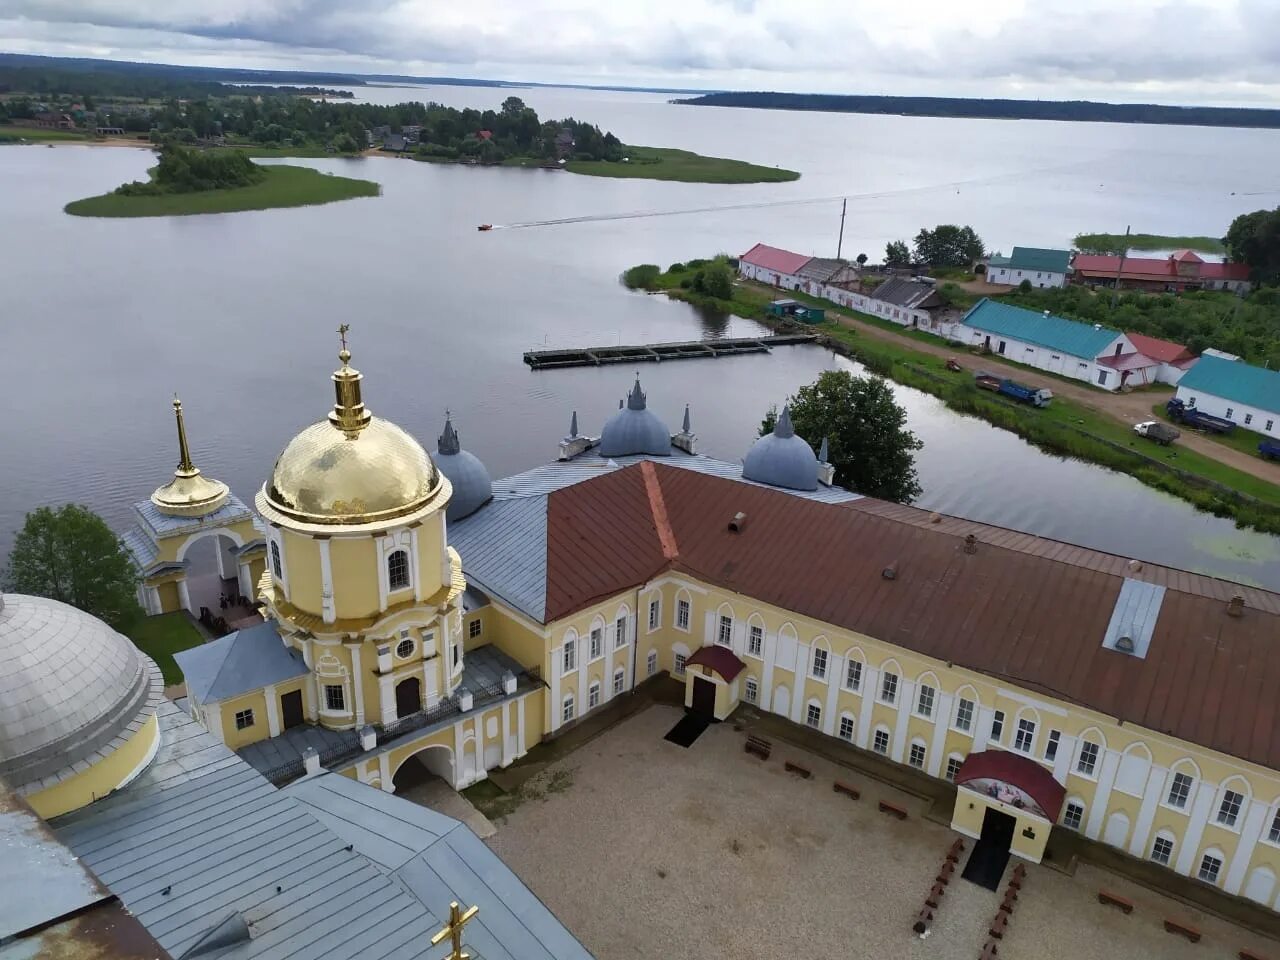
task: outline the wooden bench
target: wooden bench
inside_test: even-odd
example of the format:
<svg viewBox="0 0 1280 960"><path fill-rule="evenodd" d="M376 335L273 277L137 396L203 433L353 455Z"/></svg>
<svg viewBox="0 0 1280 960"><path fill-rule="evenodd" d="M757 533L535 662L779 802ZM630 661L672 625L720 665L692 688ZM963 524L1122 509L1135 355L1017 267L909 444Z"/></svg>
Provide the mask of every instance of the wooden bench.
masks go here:
<svg viewBox="0 0 1280 960"><path fill-rule="evenodd" d="M795 761L789 760L783 762L786 771L797 775L805 779L812 778L812 771L807 767Z"/></svg>
<svg viewBox="0 0 1280 960"><path fill-rule="evenodd" d="M834 792L845 795L854 800L860 799L860 793L858 789L848 783L836 780L833 784L833 788Z"/></svg>
<svg viewBox="0 0 1280 960"><path fill-rule="evenodd" d="M997 939L1001 939L1007 927L1009 914L1002 912L998 912L993 920L989 930L989 935Z"/></svg>
<svg viewBox="0 0 1280 960"><path fill-rule="evenodd" d="M1267 960L1263 956L1248 949L1241 949L1238 953L1239 960Z"/></svg>
<svg viewBox="0 0 1280 960"><path fill-rule="evenodd" d="M931 889L929 894L925 902L928 907L936 909L945 893L945 885L941 883L935 883Z"/></svg>
<svg viewBox="0 0 1280 960"><path fill-rule="evenodd" d="M901 820L908 819L908 811L902 807L881 799L878 803L878 809L882 812L890 814Z"/></svg>
<svg viewBox="0 0 1280 960"><path fill-rule="evenodd" d="M998 956L998 949L995 941L989 939L985 944L978 960L995 960Z"/></svg>
<svg viewBox="0 0 1280 960"><path fill-rule="evenodd" d="M1105 889L1100 889L1097 894L1097 899L1100 904L1113 906L1119 908L1124 914L1130 914L1134 908L1133 902L1127 898Z"/></svg>
<svg viewBox="0 0 1280 960"><path fill-rule="evenodd" d="M1167 918L1163 922L1164 928L1167 932L1184 936L1192 943L1197 943L1201 938L1201 932L1188 924Z"/></svg>
<svg viewBox="0 0 1280 960"><path fill-rule="evenodd" d="M771 754L772 746L770 741L761 737L752 735L748 735L744 747L745 752L756 755L763 760L768 760Z"/></svg>

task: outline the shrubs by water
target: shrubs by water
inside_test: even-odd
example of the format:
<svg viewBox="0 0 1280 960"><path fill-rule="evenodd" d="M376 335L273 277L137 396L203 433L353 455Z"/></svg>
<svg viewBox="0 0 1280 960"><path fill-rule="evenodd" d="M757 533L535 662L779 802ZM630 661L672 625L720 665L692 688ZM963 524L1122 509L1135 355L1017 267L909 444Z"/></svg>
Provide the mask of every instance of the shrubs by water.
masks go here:
<svg viewBox="0 0 1280 960"><path fill-rule="evenodd" d="M123 196L148 196L200 192L250 186L266 180L266 170L253 162L243 151L214 152L195 150L169 143L161 151L158 165L151 171L151 180L145 183L136 181L122 185L114 192Z"/></svg>
<svg viewBox="0 0 1280 960"><path fill-rule="evenodd" d="M630 268L624 272L622 278L624 285L631 289L638 289L653 290L657 289L657 281L662 272L660 266L653 264L642 264Z"/></svg>

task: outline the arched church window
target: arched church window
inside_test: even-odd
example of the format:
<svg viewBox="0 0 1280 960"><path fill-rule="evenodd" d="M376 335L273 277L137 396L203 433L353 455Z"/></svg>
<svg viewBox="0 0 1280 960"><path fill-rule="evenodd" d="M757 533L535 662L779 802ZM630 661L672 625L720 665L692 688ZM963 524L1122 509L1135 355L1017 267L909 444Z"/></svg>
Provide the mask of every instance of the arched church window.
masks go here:
<svg viewBox="0 0 1280 960"><path fill-rule="evenodd" d="M389 589L394 590L410 587L409 566L407 551L402 550L396 550L387 558Z"/></svg>
<svg viewBox="0 0 1280 960"><path fill-rule="evenodd" d="M270 546L271 552L271 558L273 574L278 579L282 579L282 565L278 542L272 541Z"/></svg>

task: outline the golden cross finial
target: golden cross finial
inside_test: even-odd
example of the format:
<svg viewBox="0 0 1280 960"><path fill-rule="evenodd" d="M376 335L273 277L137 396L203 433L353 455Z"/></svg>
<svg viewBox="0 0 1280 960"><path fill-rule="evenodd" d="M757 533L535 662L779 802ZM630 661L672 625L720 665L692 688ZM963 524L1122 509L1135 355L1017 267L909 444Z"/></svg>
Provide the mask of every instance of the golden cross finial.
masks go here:
<svg viewBox="0 0 1280 960"><path fill-rule="evenodd" d="M350 328L348 324L344 323L339 325L338 332L340 336L341 346L343 350L347 349L346 335Z"/></svg>
<svg viewBox="0 0 1280 960"><path fill-rule="evenodd" d="M179 443L180 460L177 470L190 473L194 471L194 466L190 456L183 415L181 402L176 391L172 402L175 414Z"/></svg>
<svg viewBox="0 0 1280 960"><path fill-rule="evenodd" d="M461 911L458 902L454 901L450 904L449 922L432 937L431 944L436 946L448 936L451 940L451 952L445 960L470 960L470 955L462 950L462 935L464 926L478 914L478 906L471 906L465 912Z"/></svg>

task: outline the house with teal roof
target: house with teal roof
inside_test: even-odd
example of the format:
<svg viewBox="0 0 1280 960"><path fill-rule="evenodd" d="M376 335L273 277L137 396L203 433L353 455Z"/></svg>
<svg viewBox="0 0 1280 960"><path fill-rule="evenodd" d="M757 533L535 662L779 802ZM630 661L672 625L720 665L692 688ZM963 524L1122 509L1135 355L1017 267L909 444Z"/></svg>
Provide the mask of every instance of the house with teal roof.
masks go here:
<svg viewBox="0 0 1280 960"><path fill-rule="evenodd" d="M1213 416L1226 418L1246 428L1273 438L1280 438L1280 372L1275 371L1205 353L1179 380L1176 396L1188 406Z"/></svg>
<svg viewBox="0 0 1280 960"><path fill-rule="evenodd" d="M1071 251L1063 250L1015 246L1010 257L994 256L989 259L987 267L987 280L991 283L1018 286L1025 280L1037 288L1065 286L1070 268Z"/></svg>
<svg viewBox="0 0 1280 960"><path fill-rule="evenodd" d="M984 298L971 308L954 330L953 337L961 342L987 350L994 355L1063 376L1083 381L1107 390L1117 390L1135 375L1135 363L1156 363L1140 355L1126 334L1118 330L1065 318L1047 312L1039 312Z"/></svg>

